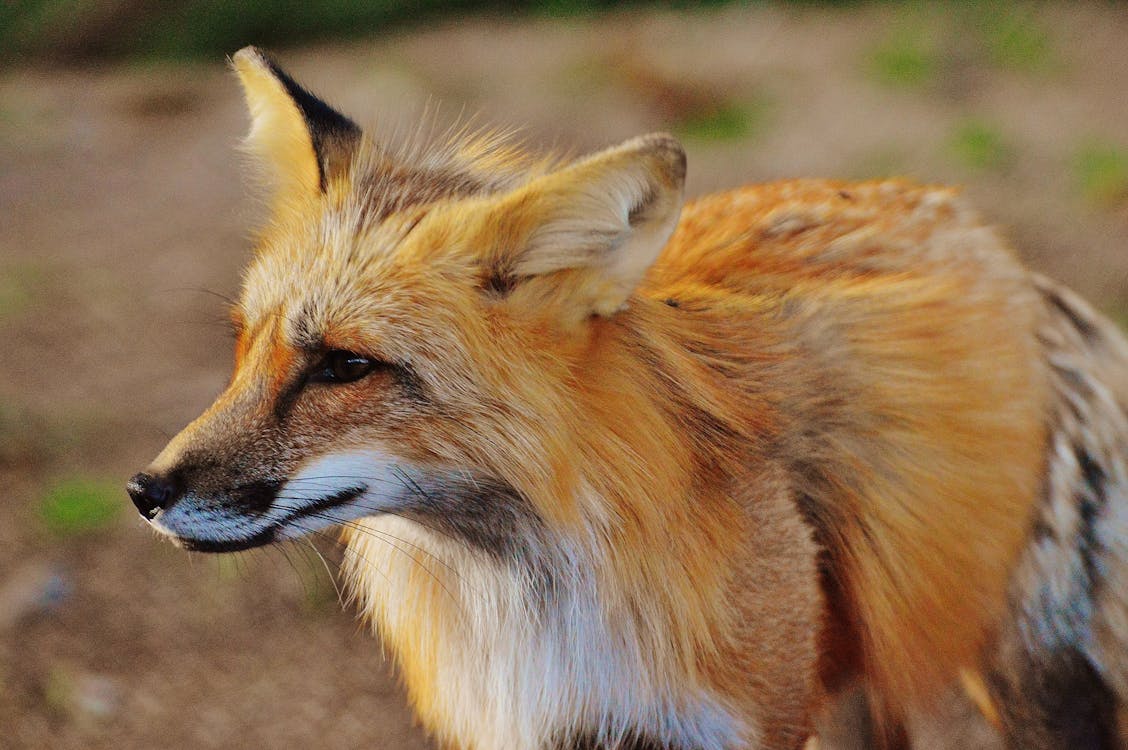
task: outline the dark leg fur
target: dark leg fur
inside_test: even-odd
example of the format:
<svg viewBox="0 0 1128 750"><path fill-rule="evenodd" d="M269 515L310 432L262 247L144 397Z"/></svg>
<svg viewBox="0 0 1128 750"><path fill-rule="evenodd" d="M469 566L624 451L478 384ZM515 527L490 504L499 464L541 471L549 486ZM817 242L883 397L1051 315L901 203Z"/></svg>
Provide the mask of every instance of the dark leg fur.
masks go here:
<svg viewBox="0 0 1128 750"><path fill-rule="evenodd" d="M1009 670L994 673L991 678L991 686L1010 747L1023 750L1115 750L1121 747L1117 729L1117 700L1085 656L1075 650L1064 650L1051 654L1039 654L1040 661L1036 663L1031 659L1012 662Z"/></svg>

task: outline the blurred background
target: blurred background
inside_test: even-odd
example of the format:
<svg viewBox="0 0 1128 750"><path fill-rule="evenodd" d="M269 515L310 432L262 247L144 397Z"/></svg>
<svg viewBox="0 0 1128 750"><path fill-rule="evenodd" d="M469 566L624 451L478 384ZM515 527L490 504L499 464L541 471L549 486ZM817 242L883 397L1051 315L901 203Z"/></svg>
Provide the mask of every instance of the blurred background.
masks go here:
<svg viewBox="0 0 1128 750"><path fill-rule="evenodd" d="M478 2L474 0L288 0L278 3L213 0L6 0L0 11L0 748L431 747L417 733L376 643L339 598L331 575L339 554L330 544L300 544L225 557L191 556L154 538L129 506L122 483L222 389L231 362L224 301L235 293L258 211L234 148L248 125L238 88L223 59L246 43L265 45L303 83L378 133L431 117L441 124L472 116L480 123L519 127L529 144L584 152L646 131L667 130L681 137L689 152L691 194L790 176L876 177L905 174L923 181L959 183L1030 264L1072 285L1118 322L1128 323L1128 5L1113 2L751 3Z"/></svg>

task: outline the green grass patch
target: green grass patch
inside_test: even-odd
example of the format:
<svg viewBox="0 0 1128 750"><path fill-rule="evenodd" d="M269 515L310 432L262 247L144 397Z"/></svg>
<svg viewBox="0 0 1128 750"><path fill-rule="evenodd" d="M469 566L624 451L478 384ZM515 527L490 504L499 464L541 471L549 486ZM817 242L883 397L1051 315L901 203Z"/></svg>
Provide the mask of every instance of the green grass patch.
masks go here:
<svg viewBox="0 0 1128 750"><path fill-rule="evenodd" d="M124 491L119 483L87 478L75 477L60 481L47 491L40 504L40 517L47 530L58 536L76 536L108 526L125 509Z"/></svg>
<svg viewBox="0 0 1128 750"><path fill-rule="evenodd" d="M933 82L937 77L940 67L940 58L932 35L924 25L914 23L900 25L868 52L867 69L871 76L880 83L894 88L920 88Z"/></svg>
<svg viewBox="0 0 1128 750"><path fill-rule="evenodd" d="M941 84L965 68L988 67L1031 74L1049 72L1061 67L1060 58L1056 55L1051 32L1037 16L1037 6L1020 6L1006 0L950 0L939 3L909 2L899 5L895 18L884 37L866 53L866 69L871 78L886 86L905 89L923 88Z"/></svg>
<svg viewBox="0 0 1128 750"><path fill-rule="evenodd" d="M727 101L686 113L680 120L672 125L673 132L680 137L689 140L716 142L734 141L753 137L763 132L767 122L769 106L766 100L751 100L749 101Z"/></svg>
<svg viewBox="0 0 1128 750"><path fill-rule="evenodd" d="M981 119L972 118L960 122L955 128L948 140L948 150L961 166L974 171L985 171L1002 169L1011 161L1012 155L1005 138L999 128Z"/></svg>
<svg viewBox="0 0 1128 750"><path fill-rule="evenodd" d="M1099 138L1091 138L1080 145L1075 152L1073 168L1079 189L1087 201L1096 206L1104 208L1114 206L1128 199L1128 149L1110 141Z"/></svg>
<svg viewBox="0 0 1128 750"><path fill-rule="evenodd" d="M1010 2L990 2L976 3L970 21L981 39L989 62L998 67L1026 73L1044 72L1057 66L1058 62L1053 47L1050 33L1034 16L1030 7L1017 8Z"/></svg>

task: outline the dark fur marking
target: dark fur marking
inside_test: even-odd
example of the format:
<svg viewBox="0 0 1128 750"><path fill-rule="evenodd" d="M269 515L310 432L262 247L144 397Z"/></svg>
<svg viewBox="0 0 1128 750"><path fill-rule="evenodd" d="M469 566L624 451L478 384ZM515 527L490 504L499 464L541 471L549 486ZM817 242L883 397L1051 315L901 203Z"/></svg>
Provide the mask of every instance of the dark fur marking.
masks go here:
<svg viewBox="0 0 1128 750"><path fill-rule="evenodd" d="M701 447L713 452L722 454L734 448L744 436L738 427L704 408L686 399L681 405L678 412L682 417L681 422L691 430L691 436L702 443Z"/></svg>
<svg viewBox="0 0 1128 750"><path fill-rule="evenodd" d="M1099 331L1091 322L1081 317L1076 309L1067 304L1061 296L1051 290L1043 290L1043 296L1048 302L1066 317L1086 342L1099 337Z"/></svg>
<svg viewBox="0 0 1128 750"><path fill-rule="evenodd" d="M1111 750L1120 747L1117 735L1117 700L1087 659L1075 649L1064 649L1050 654L1038 655L1039 661L1029 663L1013 681L1006 681L997 674L992 675L991 684L999 700L1005 732L1012 747L1033 750Z"/></svg>
<svg viewBox="0 0 1128 750"><path fill-rule="evenodd" d="M1054 541L1058 540L1056 532L1044 519L1039 517L1034 522L1032 531L1036 540L1041 541L1045 540Z"/></svg>
<svg viewBox="0 0 1128 750"><path fill-rule="evenodd" d="M404 490L402 515L438 532L456 539L501 561L535 566L537 540L544 540L545 531L543 522L529 501L514 488L502 481L453 473L415 480L405 474L399 477Z"/></svg>
<svg viewBox="0 0 1128 750"><path fill-rule="evenodd" d="M828 525L825 503L821 503L809 494L805 492L799 492L794 503L806 522L816 530L816 538L825 548L826 536L826 529ZM796 467L796 473L808 476L811 472L802 467ZM808 485L816 483L809 478L804 483Z"/></svg>
<svg viewBox="0 0 1128 750"><path fill-rule="evenodd" d="M1093 490L1093 494L1103 502L1105 497L1105 486L1106 476L1104 471L1100 466L1085 449L1076 446L1075 453L1086 484Z"/></svg>
<svg viewBox="0 0 1128 750"><path fill-rule="evenodd" d="M381 222L392 215L416 207L424 206L444 199L462 197L490 192L490 186L467 174L452 170L412 170L385 162L356 177L355 193L366 197L357 224L358 232Z"/></svg>
<svg viewBox="0 0 1128 750"><path fill-rule="evenodd" d="M846 190L838 190L838 196L842 199L850 201L854 201L854 196Z"/></svg>
<svg viewBox="0 0 1128 750"><path fill-rule="evenodd" d="M509 295L516 286L516 278L502 269L494 267L482 282L482 288L486 293L499 298L503 298Z"/></svg>
<svg viewBox="0 0 1128 750"><path fill-rule="evenodd" d="M319 187L324 193L331 164L331 158L334 151L342 148L351 149L360 138L361 130L355 123L304 89L271 59L263 54L264 59L272 72L281 83L301 113L309 132L317 160L319 173Z"/></svg>
<svg viewBox="0 0 1128 750"><path fill-rule="evenodd" d="M236 540L203 540L180 538L179 542L183 548L190 551L212 553L225 553L241 551L270 544L276 541L277 527L270 526L249 537Z"/></svg>
<svg viewBox="0 0 1128 750"><path fill-rule="evenodd" d="M1083 583L1087 598L1093 598L1099 582L1099 577L1095 556L1099 551L1099 543L1096 537L1093 523L1098 514L1098 505L1087 498L1080 498L1078 507L1079 519L1077 534L1077 548L1081 559L1082 571L1084 578Z"/></svg>
<svg viewBox="0 0 1128 750"><path fill-rule="evenodd" d="M282 482L275 480L258 480L241 485L232 489L229 493L241 512L246 511L256 514L261 514L269 510L275 499Z"/></svg>
<svg viewBox="0 0 1128 750"><path fill-rule="evenodd" d="M368 488L364 484L341 490L329 496L324 497L289 514L275 525L280 528L297 519L320 515L325 511L337 506L352 502L365 493Z"/></svg>
<svg viewBox="0 0 1128 750"><path fill-rule="evenodd" d="M819 636L820 648L823 655L819 662L819 676L828 691L833 693L847 688L863 668L863 642L856 612L850 601L846 584L841 575L843 567L825 545L818 555L819 584L825 598L825 608ZM811 501L810 497L800 496L800 505L803 500ZM866 734L872 736L874 731L870 727Z"/></svg>
<svg viewBox="0 0 1128 750"><path fill-rule="evenodd" d="M282 332L286 332L286 322L290 327L289 336L291 345L295 348L302 350L311 358L322 354L326 349L324 338L321 331L314 323L316 316L315 305L309 300L304 300L301 307L297 310L287 315L281 327Z"/></svg>
<svg viewBox="0 0 1128 750"><path fill-rule="evenodd" d="M428 402L429 400L425 382L411 365L401 362L387 363L387 370L392 374L405 397L418 404Z"/></svg>
<svg viewBox="0 0 1128 750"><path fill-rule="evenodd" d="M282 389L275 401L272 412L275 419L280 423L285 421L297 400L298 397L307 384L307 376L303 374Z"/></svg>
<svg viewBox="0 0 1128 750"><path fill-rule="evenodd" d="M1078 521L1076 546L1082 562L1086 595L1091 598L1095 595L1093 590L1099 585L1099 574L1096 558L1100 551L1100 543L1096 536L1095 523L1102 512L1107 502L1105 472L1086 450L1075 446L1075 452L1085 485L1089 488L1090 493L1079 493L1076 499L1078 511Z"/></svg>

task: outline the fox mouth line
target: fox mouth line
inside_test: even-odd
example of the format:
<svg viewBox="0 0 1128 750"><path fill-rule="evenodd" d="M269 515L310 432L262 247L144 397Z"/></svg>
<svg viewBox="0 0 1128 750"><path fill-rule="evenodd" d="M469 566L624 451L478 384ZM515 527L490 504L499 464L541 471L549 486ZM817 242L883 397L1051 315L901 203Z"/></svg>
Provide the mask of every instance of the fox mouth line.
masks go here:
<svg viewBox="0 0 1128 750"><path fill-rule="evenodd" d="M235 552L271 544L278 541L278 532L287 526L303 518L318 514L327 510L350 502L362 496L369 489L364 485L341 490L329 496L317 500L310 504L295 510L252 535L239 539L230 539L218 540L181 537L176 539L182 547L190 551L213 553Z"/></svg>

